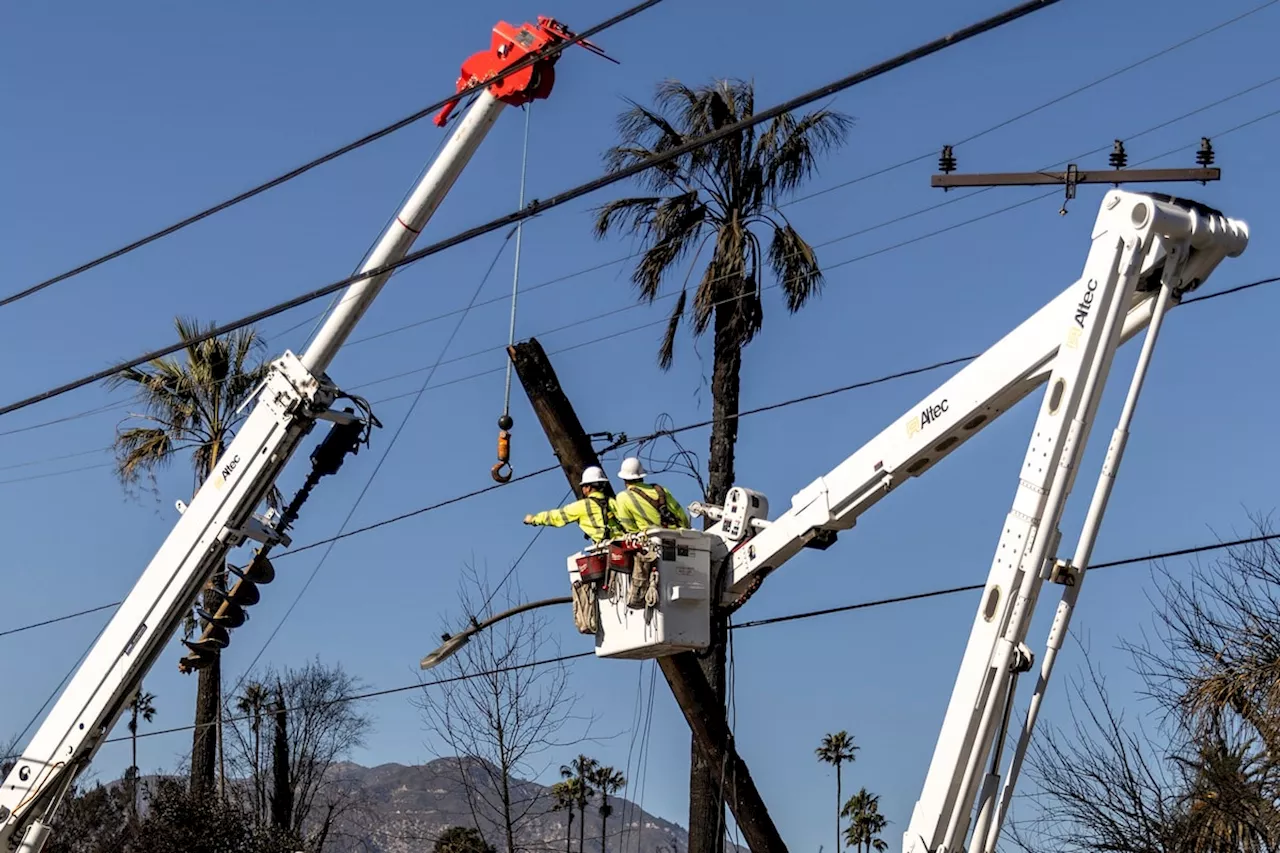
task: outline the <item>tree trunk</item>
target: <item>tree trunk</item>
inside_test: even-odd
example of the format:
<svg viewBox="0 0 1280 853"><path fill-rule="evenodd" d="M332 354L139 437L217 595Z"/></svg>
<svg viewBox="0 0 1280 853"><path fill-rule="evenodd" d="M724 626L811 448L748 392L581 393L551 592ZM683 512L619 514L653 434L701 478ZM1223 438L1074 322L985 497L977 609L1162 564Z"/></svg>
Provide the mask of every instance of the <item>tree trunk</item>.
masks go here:
<svg viewBox="0 0 1280 853"><path fill-rule="evenodd" d="M261 826L263 814L264 784L262 776L261 757L261 729L262 717L260 705L256 701L253 710L254 744L253 773L254 797L254 826Z"/></svg>
<svg viewBox="0 0 1280 853"><path fill-rule="evenodd" d="M709 480L706 498L708 504L722 505L734 480L734 457L738 428L741 358L740 338L735 321L735 305L716 308L714 320L713 369L711 383L713 418L708 459ZM689 853L723 853L725 767L713 766L705 760L696 743L691 741L690 764ZM725 675L727 635L727 617L717 608L717 597L713 597L711 633L711 645L699 662L715 697L716 707L713 712L721 715L726 704ZM703 528L709 527L714 522L704 517ZM713 577L713 589L720 589L719 580Z"/></svg>
<svg viewBox="0 0 1280 853"><path fill-rule="evenodd" d="M137 744L138 710L137 698L135 698L132 714L130 730L132 745L132 775L130 785L130 807L132 816L136 821L138 813L137 800L139 770L137 763Z"/></svg>
<svg viewBox="0 0 1280 853"><path fill-rule="evenodd" d="M217 752L216 721L219 716L218 686L220 682L220 655L215 653L211 663L206 668L199 670L196 701L195 730L193 734L193 748L191 762L191 791L197 794L209 792L213 788L216 778Z"/></svg>
<svg viewBox="0 0 1280 853"><path fill-rule="evenodd" d="M221 680L220 675L220 651L214 651L211 664L197 672L197 689L191 767L191 789L193 793L206 793L212 788L217 776L217 769L220 741L220 733L216 729L220 723ZM209 471L197 472L196 493L216 465L220 450L220 443L215 441L211 449ZM212 577L204 590L209 590L214 584Z"/></svg>
<svg viewBox="0 0 1280 853"><path fill-rule="evenodd" d="M840 853L842 848L841 841L841 827L842 791L841 766L839 760L835 764L837 776L837 809L836 813L837 821L837 832L835 849L836 853Z"/></svg>
<svg viewBox="0 0 1280 853"><path fill-rule="evenodd" d="M608 809L608 796L602 790L602 803L600 811L601 817L601 853L606 853L607 845L607 820L609 812Z"/></svg>
<svg viewBox="0 0 1280 853"><path fill-rule="evenodd" d="M573 808L571 805L567 810L568 818L566 832L566 853L572 853L571 845L573 814Z"/></svg>
<svg viewBox="0 0 1280 853"><path fill-rule="evenodd" d="M579 811L579 853L584 853L584 840L585 818L585 810L586 804L584 802L580 804Z"/></svg>
<svg viewBox="0 0 1280 853"><path fill-rule="evenodd" d="M271 811L272 825L283 832L289 832L292 828L293 792L290 782L289 749L287 727L287 713L282 689L277 689L277 707L274 714L273 769L273 791L271 799Z"/></svg>

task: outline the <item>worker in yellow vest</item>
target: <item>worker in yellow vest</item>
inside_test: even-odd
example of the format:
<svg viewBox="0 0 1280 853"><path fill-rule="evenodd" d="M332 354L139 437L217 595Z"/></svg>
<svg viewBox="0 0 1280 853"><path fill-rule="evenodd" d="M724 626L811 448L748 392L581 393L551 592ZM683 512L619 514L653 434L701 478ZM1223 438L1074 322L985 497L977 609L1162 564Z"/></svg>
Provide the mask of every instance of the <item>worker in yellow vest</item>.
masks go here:
<svg viewBox="0 0 1280 853"><path fill-rule="evenodd" d="M586 538L598 544L621 535L623 531L617 515L615 499L608 497L604 487L609 483L602 469L597 466L589 466L583 472L581 480L582 498L558 509L549 510L525 516L524 523L528 525L562 527L575 522L580 526Z"/></svg>
<svg viewBox="0 0 1280 853"><path fill-rule="evenodd" d="M640 532L656 527L671 529L688 529L691 525L690 519L684 507L665 489L658 485L645 482L646 471L638 458L630 457L623 460L618 476L626 483L626 489L615 498L618 518L625 532Z"/></svg>

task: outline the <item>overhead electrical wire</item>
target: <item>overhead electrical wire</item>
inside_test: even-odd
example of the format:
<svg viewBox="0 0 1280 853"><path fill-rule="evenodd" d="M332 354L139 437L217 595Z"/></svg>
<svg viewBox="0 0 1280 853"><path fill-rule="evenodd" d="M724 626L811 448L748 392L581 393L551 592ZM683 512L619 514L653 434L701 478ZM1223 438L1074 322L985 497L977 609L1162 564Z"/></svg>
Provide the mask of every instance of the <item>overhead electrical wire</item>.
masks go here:
<svg viewBox="0 0 1280 853"><path fill-rule="evenodd" d="M1060 2L1062 0L1028 0L1019 5L833 82L817 88L770 108L664 151L639 163L613 171L519 210L408 253L400 259L323 286L225 324L213 326L206 332L23 399L0 407L0 415L8 414L97 382L122 371L271 317L323 297L359 281L390 272L457 245L524 220L668 162L731 135L897 69Z"/></svg>
<svg viewBox="0 0 1280 853"><path fill-rule="evenodd" d="M358 535L447 507L517 483L536 478L561 469L559 462L513 477L508 483L495 483L343 533L277 553L271 559L276 560ZM950 358L852 383L743 410L730 417L740 419L898 380L969 362L977 358L980 352ZM605 450L639 444L709 426L714 422L710 418L678 426L657 430L647 434L614 442ZM1267 284L1280 282L1280 275L1243 283L1215 292L1186 298L1180 303L1184 305L1242 292ZM86 610L0 632L0 638L115 607L123 602L117 601ZM487 373L499 373L502 368L494 368Z"/></svg>
<svg viewBox="0 0 1280 853"><path fill-rule="evenodd" d="M1201 31L1055 97L960 139L952 147L976 140L1028 117L1193 43L1275 4L1280 0L1268 0L1261 5ZM886 166L839 183L780 203L777 207L789 207L932 158L938 152L935 150ZM638 257L644 252L637 252L564 274L521 290L526 293L537 290ZM452 315L449 312L348 341L347 347L422 325ZM1223 98L1150 129L1125 137L1131 140L1252 91L1256 86ZM501 295L476 303L477 307L507 300L507 295ZM291 331L325 314L320 311L287 330ZM931 210L972 195L970 192L926 209ZM1080 158L1107 150L1107 145L1076 156ZM1275 80L1271 80L1258 85L1267 85Z"/></svg>
<svg viewBox="0 0 1280 853"><path fill-rule="evenodd" d="M0 307L6 306L142 247L298 177L315 168L367 145L439 111L448 104L473 95L483 89L542 60L559 55L563 51L656 5L663 0L644 0L618 14L536 54L524 58L481 82L475 83L382 128L178 222L122 247L1 299Z"/></svg>
<svg viewBox="0 0 1280 853"><path fill-rule="evenodd" d="M290 708L289 711L326 707L385 696L523 669L552 665L595 655L594 651L584 651L526 663L428 681L421 681L396 687L369 691L316 704L305 704ZM846 605L838 607L804 612L731 625L730 630L753 628L833 614L915 601L936 597L983 589L986 584L974 584ZM1227 542L1212 543L1098 563L1086 570L1090 572L1101 569L1143 563L1280 539L1280 532L1239 539ZM137 734L138 739L192 731L200 727L194 724ZM249 721L253 715L223 718L222 724ZM127 735L103 740L104 744L131 741L132 735ZM7 756L3 758L15 758L19 756ZM212 726L216 723L202 724Z"/></svg>
<svg viewBox="0 0 1280 853"><path fill-rule="evenodd" d="M955 196L910 212L813 244L813 248L820 248L877 230L989 192L993 188L988 187ZM1280 81L1279 74L1124 137L1129 140L1136 139L1252 92ZM1048 192L1008 207L957 223L941 230L931 232L825 267L831 269L880 254L1016 208L1036 201L1055 193ZM0 436L25 432L125 408L132 404L129 400L93 408L46 421L1 431ZM470 309L464 308L435 314L424 319L354 339L344 344L347 348L459 314ZM629 259L643 253L637 253L584 268L520 289L526 294ZM647 306L637 303L632 303L588 318L536 333L544 335L625 311ZM1213 138L1219 138L1277 114L1273 110L1244 123L1215 134ZM352 386L351 391L422 371L423 367ZM1045 166L1042 170L1110 149L1110 145L1104 145ZM498 346L446 360L445 365L506 347ZM509 298L506 294L477 302L473 308L504 301ZM305 319L281 334L300 327L326 313L322 312ZM1181 150L1177 148L1160 155L1140 161L1139 165ZM476 378L488 375L491 371L475 374ZM663 294L659 299L669 298L676 294ZM779 285L773 284L761 289L774 289ZM856 183L861 177L844 184ZM1191 148L1194 144L1181 147Z"/></svg>
<svg viewBox="0 0 1280 853"><path fill-rule="evenodd" d="M461 328L467 316L465 312L459 316L454 328L441 348L433 365L415 395L412 403L405 413L339 528L340 533L345 529L360 506L412 415L427 386ZM234 697L285 623L327 560L336 538L323 553L286 611L260 648L232 690L223 695ZM468 308L479 296L516 230L512 229L499 246L473 293ZM224 709L229 700L223 699Z"/></svg>
<svg viewBox="0 0 1280 853"><path fill-rule="evenodd" d="M1184 45L1200 37L1200 35L1204 35L1215 30L1227 25L1228 24L1233 23L1253 13L1273 4L1276 0L1269 0L1269 2L1264 4L1229 21L1219 25L1208 31L1185 41L1173 47L1169 48L1162 52L1146 59L1142 60L1137 63L1131 64L1130 66L1126 66L1126 68L1098 80L1080 89L1075 90L1067 95L1061 97L1049 103L1051 104L1070 96L1070 95L1091 87L1107 79L1109 79L1117 74L1135 67L1142 64L1155 56L1161 55L1166 52L1173 49ZM1224 291L1205 295L1186 300L1188 302L1197 301L1203 299L1213 298L1217 296L1224 295L1230 292L1235 292L1257 286L1264 283L1268 283L1270 281L1274 281L1274 278L1269 280L1264 280L1256 282L1253 282L1230 289L1228 291ZM762 624L773 624L774 621L781 621L788 620L796 618L803 618L803 615L794 615L786 617L781 617L776 620L770 620L758 621L751 623L745 623L741 625L733 627L755 627ZM100 610L105 609L115 605L106 605L101 607L92 609L91 611L85 611L79 614L73 614L72 616L64 617L54 620L50 620L44 623L39 624L50 624L51 622L62 621L62 619L71 618L78 615L84 615L85 613L96 612ZM869 606L873 606L870 604L863 604L861 605L853 605L848 608L841 608L834 610L816 612L811 615L821 615L825 613L832 612L838 612L842 609L850 609L860 607ZM965 587L957 588L953 590L944 591L933 593L933 595L940 594L945 594L949 592L956 592L963 591L969 589L982 589L981 585L973 587ZM1042 106L1028 112L1021 114L1013 119L1006 122L1001 125L997 125L996 128L990 129L993 130L999 127L1025 116L1031 114L1031 113L1043 108L1043 106L1048 106L1048 104ZM1119 565L1125 562L1131 562L1129 561L1119 561L1109 564L1100 564L1094 568L1101 568L1106 566L1104 565ZM799 201L808 200L806 199L814 196L807 196L800 199L794 199L784 204L791 204L796 203ZM925 155L910 161L905 161L902 165L907 165L912 162L915 162L926 157L932 155ZM984 135L991 130L988 130L976 135L972 137L967 137L964 141L969 141L974 138L978 136ZM92 452L99 452L97 451L85 451L78 454L68 454L68 456L81 455ZM565 659L570 659L578 657L585 656L585 655L577 655L565 656ZM0 301L0 305L8 304L7 303L12 300L7 300L3 301ZM70 471L63 472L56 472L54 475L69 473L73 473ZM5 632L0 632L0 637L12 632L7 631ZM1190 551L1178 552L1181 553L1188 553L1191 551L1200 550L1204 549L1190 549ZM586 38L590 33L585 33L578 38ZM1276 114L1272 113L1267 116L1264 116L1258 119L1253 120L1255 121L1260 120L1274 114ZM1230 547L1231 542L1226 545L1216 546L1218 547ZM15 630L25 630L32 627L39 627L33 625L26 628ZM890 600L882 603L892 603L892 601L896 601L900 599L896 599L894 600ZM582 273L574 273L566 277L570 277ZM1244 541L1262 541L1255 538L1255 540L1241 540ZM814 195L822 194L820 193L823 192L829 191L829 189L815 194ZM646 6L649 5L653 5L653 2L648 4L641 4ZM843 185L847 185L853 182L847 182ZM1152 557L1150 558L1144 558L1147 559L1154 559L1157 557ZM102 466L88 466L91 467L104 467ZM0 414L6 413L4 411L0 411ZM1180 148L1174 150L1174 151L1181 150L1181 146ZM0 483L5 482L10 482L8 481L0 481ZM1270 538L1272 537L1263 537L1263 539ZM1238 127L1248 126L1246 125L1242 125ZM8 466L11 467L20 467L18 466ZM421 391L418 392L420 397ZM1280 110L1276 111L1276 112L1280 113ZM898 167L890 167L890 169ZM82 469L74 469L77 470L84 470ZM861 179L855 179L854 183L855 181ZM897 248L896 247L889 247L891 248ZM609 262L611 263L617 263L616 262ZM312 546L305 546L308 547L314 547ZM711 139L706 141L712 141ZM569 199L565 199L566 202ZM960 200L959 198L954 200ZM523 219L528 217L522 217ZM50 476L49 474L44 476ZM1208 547L1214 547L1213 545ZM1034 200L1039 200L1037 199L1031 199ZM1249 122L1250 124L1254 122ZM528 550L526 547L526 552ZM973 193L972 195L977 193ZM189 222L186 224L190 224Z"/></svg>

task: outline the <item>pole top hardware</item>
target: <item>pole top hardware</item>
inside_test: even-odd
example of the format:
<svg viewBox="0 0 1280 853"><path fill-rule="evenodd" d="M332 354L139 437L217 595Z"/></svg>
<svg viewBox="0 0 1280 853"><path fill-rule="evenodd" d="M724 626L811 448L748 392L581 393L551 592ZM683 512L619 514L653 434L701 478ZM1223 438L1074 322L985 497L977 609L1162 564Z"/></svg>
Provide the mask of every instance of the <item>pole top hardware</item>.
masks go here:
<svg viewBox="0 0 1280 853"><path fill-rule="evenodd" d="M522 61L527 62L517 70L491 84L488 89L493 96L512 106L521 106L536 99L545 99L550 95L555 81L554 66L561 53L528 61L527 59L576 37L567 27L552 18L539 16L536 24L526 23L517 27L501 20L493 28L490 48L475 53L462 63L456 89L459 93L495 77ZM460 100L456 98L445 105L433 120L436 125L443 127ZM599 47L584 39L577 43L592 53L617 63Z"/></svg>

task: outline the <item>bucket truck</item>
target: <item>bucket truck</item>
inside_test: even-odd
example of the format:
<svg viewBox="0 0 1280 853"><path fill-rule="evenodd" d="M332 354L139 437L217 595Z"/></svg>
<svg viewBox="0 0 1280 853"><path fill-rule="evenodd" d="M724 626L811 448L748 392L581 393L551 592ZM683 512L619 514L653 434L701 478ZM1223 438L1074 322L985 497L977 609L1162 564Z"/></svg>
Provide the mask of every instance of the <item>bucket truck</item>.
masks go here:
<svg viewBox="0 0 1280 853"><path fill-rule="evenodd" d="M276 360L255 396L250 414L188 506L178 501L180 519L109 622L0 787L0 852L39 853L54 827L57 808L120 717L199 594L223 566L239 579L224 595L207 594L198 615L204 627L200 639L185 642L188 652L178 665L183 672L200 670L229 642L229 631L245 622L244 608L259 601L258 587L271 581L275 574L267 555L272 546L291 542L287 530L317 480L336 471L347 453L355 452L377 424L366 402L344 393L325 372L390 275L388 267L404 257L507 104L518 106L550 96L558 54L576 37L556 20L539 16L537 23L515 26L501 21L493 28L490 48L474 54L462 63L456 97L434 119L442 127L462 96L475 97L435 161L418 181L313 341L300 356L287 351ZM304 485L282 514L254 514L295 452L320 420L332 425L311 456L312 467ZM233 550L250 541L260 545L243 568L226 563ZM341 399L351 400L360 411L334 406ZM12 700L25 694L16 688L5 697ZM577 42L596 53L599 49L582 39Z"/></svg>
<svg viewBox="0 0 1280 853"><path fill-rule="evenodd" d="M1083 272L1071 285L832 470L795 493L786 512L770 520L767 496L735 484L723 506L691 505L692 512L713 522L705 531L653 529L576 553L567 560L580 632L595 634L595 654L605 658L642 659L708 648L712 603L731 611L756 591L763 579L806 547L826 550L872 506L913 477L921 476L1042 384L1047 385L925 781L903 839L903 853L993 853L1053 667L1063 643L1128 438L1137 401L1163 318L1226 258L1241 255L1248 242L1248 225L1199 203L1165 195L1109 190L1100 206ZM1060 522L1118 346L1146 330L1126 396L1073 555L1059 557ZM1033 669L1034 656L1024 641L1044 582L1063 587L1027 714L1003 779L999 772L1018 676ZM634 582L645 586L642 606L627 598ZM636 574L636 560L650 568Z"/></svg>

